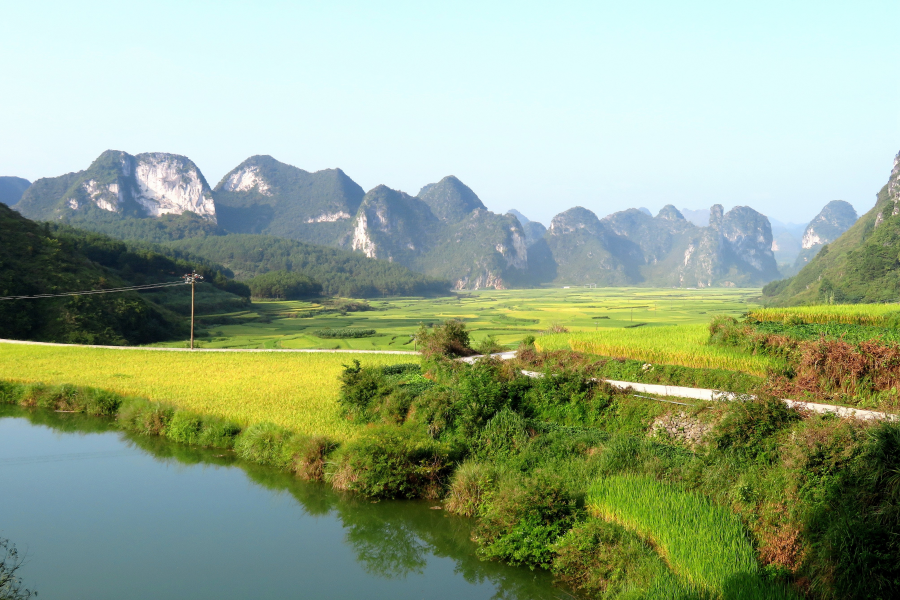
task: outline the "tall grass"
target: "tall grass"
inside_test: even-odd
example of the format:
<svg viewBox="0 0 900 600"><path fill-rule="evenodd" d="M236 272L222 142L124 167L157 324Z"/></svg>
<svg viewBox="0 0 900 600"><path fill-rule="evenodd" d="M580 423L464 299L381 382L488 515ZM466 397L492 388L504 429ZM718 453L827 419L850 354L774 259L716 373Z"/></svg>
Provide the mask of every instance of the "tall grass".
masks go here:
<svg viewBox="0 0 900 600"><path fill-rule="evenodd" d="M104 389L125 396L137 396L203 415L234 421L243 427L266 421L298 432L323 435L342 442L355 437L358 428L341 417L337 399L339 393L342 364L349 364L355 358L363 358L368 365L387 365L410 361L411 356L332 354L256 353L192 353L0 344L0 379L25 383L68 384Z"/></svg>
<svg viewBox="0 0 900 600"><path fill-rule="evenodd" d="M607 329L594 332L581 332L541 336L534 344L541 351L568 349L604 356L640 360L652 363L698 368L738 371L764 376L771 370L781 367L779 359L770 356L752 355L735 348L708 345L709 331L708 326L703 324L667 326L627 329Z"/></svg>
<svg viewBox="0 0 900 600"><path fill-rule="evenodd" d="M727 509L715 505L698 493L683 490L648 477L619 475L599 480L590 488L587 507L599 516L618 523L650 540L675 574L699 590L730 599L743 600L795 598L794 594L777 584L767 581L763 577L752 545L739 518Z"/></svg>
<svg viewBox="0 0 900 600"><path fill-rule="evenodd" d="M825 324L833 323L872 326L883 326L896 325L900 319L900 304L846 304L802 306L786 308L765 308L749 311L748 319L764 322L775 322Z"/></svg>

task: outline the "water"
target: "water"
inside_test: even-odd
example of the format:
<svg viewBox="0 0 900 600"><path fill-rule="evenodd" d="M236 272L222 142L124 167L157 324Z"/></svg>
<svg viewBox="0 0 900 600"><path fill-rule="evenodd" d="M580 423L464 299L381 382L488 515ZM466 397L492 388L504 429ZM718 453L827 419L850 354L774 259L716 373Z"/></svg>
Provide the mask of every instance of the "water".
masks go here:
<svg viewBox="0 0 900 600"><path fill-rule="evenodd" d="M337 494L324 485L304 483L278 471L236 461L231 454L182 446L159 439L123 434L105 421L84 416L0 407L0 536L16 544L27 560L19 575L45 599L146 599L387 598L393 599L476 598L532 599L571 598L565 592L552 588L550 575L478 560L470 535L471 522L430 508L428 503L405 501L372 502L358 497Z"/></svg>

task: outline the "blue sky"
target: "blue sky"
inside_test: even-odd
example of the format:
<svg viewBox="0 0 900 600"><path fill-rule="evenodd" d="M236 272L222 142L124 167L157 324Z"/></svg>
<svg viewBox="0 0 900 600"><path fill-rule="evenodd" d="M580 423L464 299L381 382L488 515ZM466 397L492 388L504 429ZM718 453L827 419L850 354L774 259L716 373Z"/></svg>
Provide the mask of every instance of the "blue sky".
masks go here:
<svg viewBox="0 0 900 600"><path fill-rule="evenodd" d="M0 40L0 174L36 178L82 169L107 147L131 152L164 151L187 155L196 162L212 185L247 156L263 153L310 171L339 166L367 190L380 183L415 194L421 186L453 173L474 189L491 210L515 208L547 225L554 214L578 204L603 215L630 207L748 205L782 221L807 222L830 199L847 199L862 213L871 208L900 148L900 105L896 25L900 20L900 2L555 2L551 3L297 2L0 2L4 33Z"/></svg>

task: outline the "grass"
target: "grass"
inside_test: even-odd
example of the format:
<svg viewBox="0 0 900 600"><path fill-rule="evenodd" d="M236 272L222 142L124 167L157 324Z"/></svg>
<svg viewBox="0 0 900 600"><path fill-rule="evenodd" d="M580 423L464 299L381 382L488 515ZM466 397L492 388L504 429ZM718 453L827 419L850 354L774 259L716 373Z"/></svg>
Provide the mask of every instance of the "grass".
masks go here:
<svg viewBox="0 0 900 600"><path fill-rule="evenodd" d="M869 326L882 326L895 324L900 316L900 304L836 304L832 305L822 305L802 306L787 308L763 308L750 311L749 318L763 322L794 322L814 324L827 324L832 323Z"/></svg>
<svg viewBox="0 0 900 600"><path fill-rule="evenodd" d="M568 349L609 357L634 359L656 364L684 366L692 368L719 369L742 372L763 376L771 369L781 367L778 358L762 355L751 355L736 348L708 345L709 330L707 324L690 324L688 325L616 329L605 329L593 332L558 333L539 337L535 345L542 351Z"/></svg>
<svg viewBox="0 0 900 600"><path fill-rule="evenodd" d="M0 379L25 383L66 384L99 388L127 396L134 395L165 403L200 414L231 420L245 427L262 422L269 422L299 432L329 436L339 442L353 438L358 428L340 417L337 399L340 383L338 379L342 366L357 358L372 366L411 362L415 357L399 355L312 354L308 353L192 353L0 344Z"/></svg>
<svg viewBox="0 0 900 600"><path fill-rule="evenodd" d="M503 345L517 345L526 335L535 335L557 324L571 331L601 331L645 324L638 329L648 329L662 325L707 323L711 314L726 314L737 317L756 307L754 300L760 292L754 289L718 289L684 290L640 288L484 290L439 298L395 298L368 301L373 310L340 314L319 303L295 301L256 302L247 310L202 317L200 344L208 348L324 348L413 350L412 336L421 323L437 323L450 318L464 321L475 345L491 334ZM366 338L320 339L315 330L347 328L375 329L375 335ZM187 342L181 341L160 345L184 347Z"/></svg>
<svg viewBox="0 0 900 600"><path fill-rule="evenodd" d="M593 485L588 496L588 507L598 515L631 529L650 541L675 574L702 590L730 599L761 599L796 598L793 594L780 586L765 581L761 575L754 549L738 516L727 509L715 505L698 493L683 490L645 476L626 476L621 475L599 480Z"/></svg>

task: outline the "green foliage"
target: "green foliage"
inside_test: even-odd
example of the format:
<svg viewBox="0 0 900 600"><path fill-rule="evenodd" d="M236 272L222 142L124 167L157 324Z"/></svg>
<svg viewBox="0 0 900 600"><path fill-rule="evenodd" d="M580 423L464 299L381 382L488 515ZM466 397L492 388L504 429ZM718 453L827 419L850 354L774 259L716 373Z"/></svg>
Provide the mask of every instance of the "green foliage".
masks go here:
<svg viewBox="0 0 900 600"><path fill-rule="evenodd" d="M648 544L633 532L613 523L594 518L577 524L552 544L551 549L554 555L552 569L555 576L573 589L589 597L618 598L630 589L648 589L658 580L665 577L667 570L664 563Z"/></svg>
<svg viewBox="0 0 900 600"><path fill-rule="evenodd" d="M170 422L175 414L176 408L161 403L139 398L128 398L123 403L117 415L117 420L123 429L144 435L164 435Z"/></svg>
<svg viewBox="0 0 900 600"><path fill-rule="evenodd" d="M416 335L416 341L421 347L422 354L426 359L439 357L452 358L471 355L476 353L470 346L469 334L463 322L456 320L447 320L443 324L429 328L423 323Z"/></svg>
<svg viewBox="0 0 900 600"><path fill-rule="evenodd" d="M258 276L246 282L250 288L252 296L258 298L289 300L294 300L312 297L321 294L322 285L306 275L288 271L272 271Z"/></svg>
<svg viewBox="0 0 900 600"><path fill-rule="evenodd" d="M228 279L227 274L210 266L167 257L149 248L130 246L103 236L57 225L39 225L25 219L4 206L0 206L0 296L51 294L177 281L180 275L195 269L209 281L211 293L218 294L217 305L232 308L246 306L249 289ZM189 313L189 290L178 292L170 288L149 294L125 293L9 301L0 302L0 337L91 344L133 344L148 343L182 336L185 324L170 311L180 307L183 296Z"/></svg>
<svg viewBox="0 0 900 600"><path fill-rule="evenodd" d="M185 239L170 243L170 247L194 255L198 255L226 266L242 278L250 278L272 271L287 271L301 273L320 283L324 295L351 298L364 298L403 295L429 295L446 293L450 283L422 275L396 263L368 258L362 254L275 237L256 235L230 234L232 235Z"/></svg>
<svg viewBox="0 0 900 600"><path fill-rule="evenodd" d="M777 440L772 438L780 431L801 418L796 410L787 407L781 400L773 398L746 398L728 402L724 415L717 427L713 440L719 449L742 453L753 459L773 461L777 458Z"/></svg>
<svg viewBox="0 0 900 600"><path fill-rule="evenodd" d="M370 337L376 335L376 330L372 329L355 328L348 327L344 328L319 329L314 331L314 333L317 337L329 339L360 338Z"/></svg>
<svg viewBox="0 0 900 600"><path fill-rule="evenodd" d="M194 414L190 411L178 410L174 414L166 427L165 436L176 442L207 447L230 448L234 446L236 437L241 431L241 427L235 423L222 419Z"/></svg>
<svg viewBox="0 0 900 600"><path fill-rule="evenodd" d="M296 435L292 432L271 423L262 422L250 426L239 436L234 445L235 452L242 459L266 465L287 469L291 466L293 458L293 448L291 443Z"/></svg>
<svg viewBox="0 0 900 600"><path fill-rule="evenodd" d="M357 492L370 497L415 497L436 498L442 493L451 469L455 455L447 445L439 443L415 428L383 426L368 430L359 438L346 446L342 451L337 471L331 474L331 480L337 487Z"/></svg>
<svg viewBox="0 0 900 600"><path fill-rule="evenodd" d="M534 474L523 479L512 479L503 482L482 508L474 537L481 547L479 553L486 558L497 558L514 565L522 565L530 567L551 568L553 560L552 545L583 516L583 512L575 498L560 476L539 469Z"/></svg>
<svg viewBox="0 0 900 600"><path fill-rule="evenodd" d="M478 354L486 355L505 351L507 348L498 342L496 336L492 334L489 334L481 341L475 349Z"/></svg>

